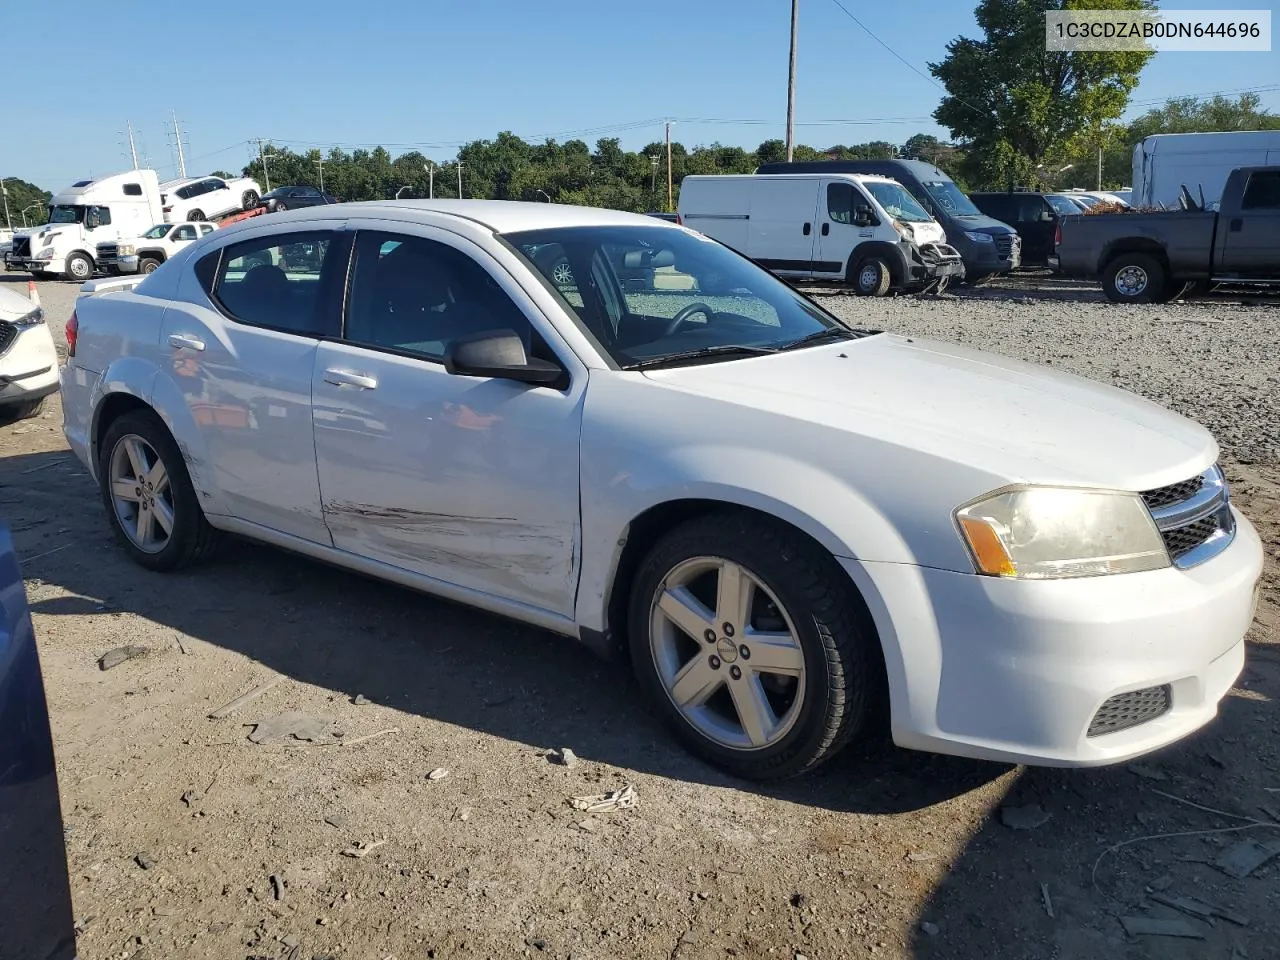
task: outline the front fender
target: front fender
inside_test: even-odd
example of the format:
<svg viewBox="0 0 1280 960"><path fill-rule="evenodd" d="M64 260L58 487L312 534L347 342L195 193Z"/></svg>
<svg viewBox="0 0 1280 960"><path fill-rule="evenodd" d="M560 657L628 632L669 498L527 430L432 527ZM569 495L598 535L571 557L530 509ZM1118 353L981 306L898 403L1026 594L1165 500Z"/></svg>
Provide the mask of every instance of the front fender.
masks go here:
<svg viewBox="0 0 1280 960"><path fill-rule="evenodd" d="M752 509L774 517L806 533L835 557L849 558L855 565L862 559L912 563L912 550L888 518L847 481L816 466L756 448L691 445L668 450L661 458L643 458L610 476L593 475L594 464L585 463L582 495L583 537L582 573L578 592L577 615L580 626L603 632L607 628L610 597L632 524L648 510L677 500L704 500Z"/></svg>

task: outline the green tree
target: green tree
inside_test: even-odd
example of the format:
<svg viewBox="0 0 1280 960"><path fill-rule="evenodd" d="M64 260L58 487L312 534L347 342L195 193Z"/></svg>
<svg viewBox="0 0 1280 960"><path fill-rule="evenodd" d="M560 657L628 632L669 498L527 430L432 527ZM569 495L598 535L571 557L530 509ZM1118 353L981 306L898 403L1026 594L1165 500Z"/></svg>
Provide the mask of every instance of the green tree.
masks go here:
<svg viewBox="0 0 1280 960"><path fill-rule="evenodd" d="M947 58L929 65L931 71L944 85L948 93L932 116L967 148L963 168L970 181L985 187L1031 180L1036 166L1082 137L1100 138L1107 124L1121 117L1142 69L1153 54L1146 51L1103 52L1047 51L1045 40L1045 12L1066 9L1152 9L1155 0L981 0L975 12L983 39L957 38L947 45Z"/></svg>
<svg viewBox="0 0 1280 960"><path fill-rule="evenodd" d="M1 184L6 195L9 222L0 222L0 227L21 229L24 225L31 226L43 225L47 220L47 205L52 198L52 194L22 179L5 177ZM4 205L0 203L0 215L3 215Z"/></svg>

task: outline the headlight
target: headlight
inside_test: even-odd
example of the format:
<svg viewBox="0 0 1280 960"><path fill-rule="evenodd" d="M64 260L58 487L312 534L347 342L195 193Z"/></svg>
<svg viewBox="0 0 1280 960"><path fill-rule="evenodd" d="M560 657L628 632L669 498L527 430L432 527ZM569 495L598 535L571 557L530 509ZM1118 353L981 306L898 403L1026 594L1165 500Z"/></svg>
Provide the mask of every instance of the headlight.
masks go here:
<svg viewBox="0 0 1280 960"><path fill-rule="evenodd" d="M1147 571L1170 566L1170 559L1161 536L1140 495L1121 492L1048 487L1023 487L999 491L958 509L954 515L978 574L1021 579L1052 579Z"/></svg>
<svg viewBox="0 0 1280 960"><path fill-rule="evenodd" d="M914 238L914 229L908 224L903 223L895 219L890 220L894 228L904 239L911 240Z"/></svg>
<svg viewBox="0 0 1280 960"><path fill-rule="evenodd" d="M42 308L37 307L32 311L15 320L10 321L11 324L19 328L40 325L44 323L45 314Z"/></svg>
<svg viewBox="0 0 1280 960"><path fill-rule="evenodd" d="M119 244L117 248L117 256L125 256L134 255L136 252L136 246L132 244Z"/></svg>
<svg viewBox="0 0 1280 960"><path fill-rule="evenodd" d="M965 231L965 236L970 240L976 243L994 243L994 238L989 234Z"/></svg>
<svg viewBox="0 0 1280 960"><path fill-rule="evenodd" d="M35 259L40 260L51 260L54 256L54 249L51 247L41 251L35 255Z"/></svg>

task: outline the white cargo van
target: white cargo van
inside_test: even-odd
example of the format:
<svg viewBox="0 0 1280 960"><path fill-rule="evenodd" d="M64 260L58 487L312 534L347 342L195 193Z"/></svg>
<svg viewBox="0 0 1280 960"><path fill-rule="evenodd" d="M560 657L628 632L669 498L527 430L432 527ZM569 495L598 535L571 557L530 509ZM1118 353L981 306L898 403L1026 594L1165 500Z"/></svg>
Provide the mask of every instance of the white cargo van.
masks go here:
<svg viewBox="0 0 1280 960"><path fill-rule="evenodd" d="M142 169L96 179L79 181L54 196L49 205L49 222L43 226L16 232L11 250L5 256L6 268L30 271L39 278L62 276L81 282L91 279L96 268L95 255L97 244L139 235L163 218L158 177L154 170Z"/></svg>
<svg viewBox="0 0 1280 960"><path fill-rule="evenodd" d="M881 296L892 290L940 289L951 277L964 277L964 267L959 253L945 242L945 231L899 182L883 176L832 173L828 174L686 176L682 182L678 210L682 223L727 245L780 276L845 281L861 294Z"/></svg>
<svg viewBox="0 0 1280 960"><path fill-rule="evenodd" d="M1231 172L1241 166L1280 166L1280 130L1268 131L1238 131L1151 135L1135 145L1132 160L1133 192L1129 202L1134 206L1160 206L1172 209L1178 207L1181 188L1185 185L1193 200L1199 202L1202 193L1210 209L1216 203Z"/></svg>

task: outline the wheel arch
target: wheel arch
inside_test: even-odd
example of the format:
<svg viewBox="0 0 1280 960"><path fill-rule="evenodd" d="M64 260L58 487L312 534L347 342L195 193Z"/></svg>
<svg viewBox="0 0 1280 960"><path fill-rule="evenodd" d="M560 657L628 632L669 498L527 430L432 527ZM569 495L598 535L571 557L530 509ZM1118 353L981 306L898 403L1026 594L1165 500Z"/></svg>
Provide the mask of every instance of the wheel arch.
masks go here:
<svg viewBox="0 0 1280 960"><path fill-rule="evenodd" d="M1128 237L1111 242L1104 248L1098 262L1097 273L1103 275L1117 257L1132 253L1140 253L1150 256L1158 262L1168 274L1170 267L1167 249L1159 242L1150 238L1138 237Z"/></svg>
<svg viewBox="0 0 1280 960"><path fill-rule="evenodd" d="M162 263L168 259L166 251L161 248L145 248L138 250L136 255L139 259L146 258L155 259Z"/></svg>
<svg viewBox="0 0 1280 960"><path fill-rule="evenodd" d="M906 276L907 265L902 252L897 245L881 240L869 240L856 245L851 253L846 268L845 282L852 285L855 281L855 272L858 264L864 259L874 256L884 261L889 266L892 287L897 287L903 284Z"/></svg>
<svg viewBox="0 0 1280 960"><path fill-rule="evenodd" d="M108 389L95 405L90 428L90 456L96 478L102 440L110 424L124 414L133 410L145 410L157 415L171 434L181 453L201 507L207 513L219 513L220 498L213 477L202 434L176 385L153 370L148 390L138 389L133 385L142 382L136 377L127 377L113 365L110 377L103 377Z"/></svg>

